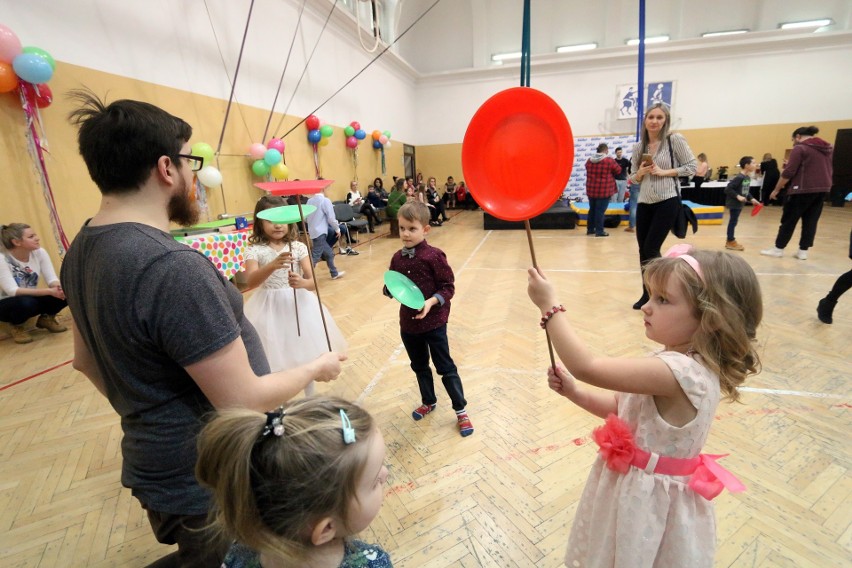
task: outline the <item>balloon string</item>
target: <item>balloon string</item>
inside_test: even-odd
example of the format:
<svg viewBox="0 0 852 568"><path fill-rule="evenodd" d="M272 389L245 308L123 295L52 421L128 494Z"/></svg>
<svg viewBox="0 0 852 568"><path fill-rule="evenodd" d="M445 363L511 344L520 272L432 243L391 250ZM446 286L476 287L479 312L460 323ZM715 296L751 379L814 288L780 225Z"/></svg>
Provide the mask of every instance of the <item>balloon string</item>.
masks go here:
<svg viewBox="0 0 852 568"><path fill-rule="evenodd" d="M313 266L311 271L319 306L320 314L329 352L332 351L329 335L326 322L319 288L316 276L316 266ZM306 224L306 222L301 203L301 196L297 195L296 199L300 215L303 233L306 235L306 240L309 256L313 259L312 250L312 240Z"/></svg>

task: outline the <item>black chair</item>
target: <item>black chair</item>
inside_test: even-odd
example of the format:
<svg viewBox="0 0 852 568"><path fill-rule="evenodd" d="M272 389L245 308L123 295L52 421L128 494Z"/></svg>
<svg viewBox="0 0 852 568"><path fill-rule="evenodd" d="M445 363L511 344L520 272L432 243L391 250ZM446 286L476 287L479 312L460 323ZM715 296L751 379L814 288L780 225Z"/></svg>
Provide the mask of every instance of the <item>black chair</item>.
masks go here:
<svg viewBox="0 0 852 568"><path fill-rule="evenodd" d="M336 219L339 223L344 224L349 232L358 232L362 229L366 229L368 222L363 219L355 219L355 213L351 206L345 203L334 203L333 206Z"/></svg>

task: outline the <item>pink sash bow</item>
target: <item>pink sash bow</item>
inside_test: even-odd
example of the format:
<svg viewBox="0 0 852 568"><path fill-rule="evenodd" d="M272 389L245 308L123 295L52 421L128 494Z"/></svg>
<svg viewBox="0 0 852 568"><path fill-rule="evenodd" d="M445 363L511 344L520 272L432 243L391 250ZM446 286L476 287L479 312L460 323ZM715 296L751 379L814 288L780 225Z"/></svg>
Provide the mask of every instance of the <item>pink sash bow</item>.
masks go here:
<svg viewBox="0 0 852 568"><path fill-rule="evenodd" d="M693 458L673 458L659 455L653 469L653 473L681 476L689 475L688 487L706 499L711 500L720 494L725 488L734 493L745 491L745 487L734 475L716 462L727 455L700 454ZM630 466L646 470L654 455L636 446L629 426L615 414L609 414L604 425L597 428L592 432L592 437L599 447L599 452L605 461L608 468L619 473L627 473Z"/></svg>

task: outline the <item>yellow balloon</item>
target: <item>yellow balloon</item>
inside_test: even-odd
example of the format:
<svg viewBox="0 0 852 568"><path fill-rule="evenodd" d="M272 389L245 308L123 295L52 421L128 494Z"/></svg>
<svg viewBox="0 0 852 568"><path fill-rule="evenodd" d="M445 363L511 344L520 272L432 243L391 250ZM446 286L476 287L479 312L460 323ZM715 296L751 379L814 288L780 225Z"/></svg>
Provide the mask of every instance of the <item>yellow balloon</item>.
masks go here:
<svg viewBox="0 0 852 568"><path fill-rule="evenodd" d="M324 137L318 142L318 146L323 147L328 145L329 143L330 138L326 137Z"/></svg>
<svg viewBox="0 0 852 568"><path fill-rule="evenodd" d="M279 162L270 168L270 174L277 180L286 180L289 175L289 171L287 167L283 162Z"/></svg>

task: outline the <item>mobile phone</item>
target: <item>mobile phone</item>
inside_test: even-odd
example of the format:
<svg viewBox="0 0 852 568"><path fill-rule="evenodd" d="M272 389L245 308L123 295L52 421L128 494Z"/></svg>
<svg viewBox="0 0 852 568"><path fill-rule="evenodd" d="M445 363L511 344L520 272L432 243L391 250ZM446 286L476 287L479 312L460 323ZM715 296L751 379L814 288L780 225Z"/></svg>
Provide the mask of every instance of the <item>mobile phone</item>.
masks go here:
<svg viewBox="0 0 852 568"><path fill-rule="evenodd" d="M642 164L648 164L652 163L652 155L648 153L644 153L646 154L642 154L641 161Z"/></svg>

